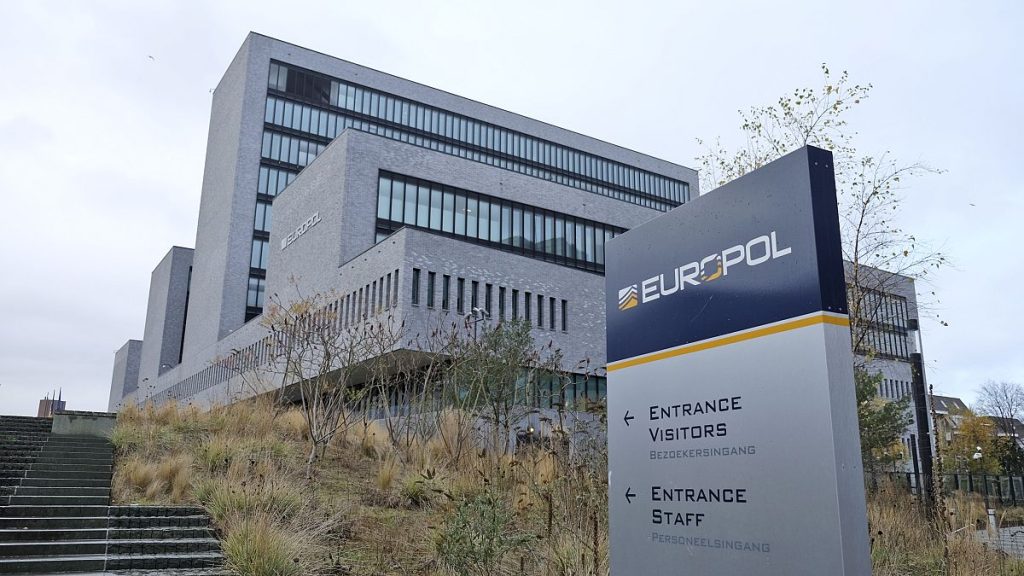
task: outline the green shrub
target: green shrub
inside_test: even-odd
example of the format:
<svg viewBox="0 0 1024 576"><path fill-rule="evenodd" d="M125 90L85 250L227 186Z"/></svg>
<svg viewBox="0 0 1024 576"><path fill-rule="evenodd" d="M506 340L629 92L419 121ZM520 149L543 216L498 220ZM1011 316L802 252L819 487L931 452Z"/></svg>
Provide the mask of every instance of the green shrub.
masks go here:
<svg viewBox="0 0 1024 576"><path fill-rule="evenodd" d="M240 522L228 534L223 543L223 548L227 566L232 573L241 576L287 576L298 575L304 572L299 556L301 552L288 534L272 525L266 518L256 517Z"/></svg>
<svg viewBox="0 0 1024 576"><path fill-rule="evenodd" d="M436 549L440 562L460 576L487 575L495 573L503 557L511 550L527 550L535 538L518 530L514 523L514 513L506 502L491 492L484 492L471 499L461 501L440 531Z"/></svg>

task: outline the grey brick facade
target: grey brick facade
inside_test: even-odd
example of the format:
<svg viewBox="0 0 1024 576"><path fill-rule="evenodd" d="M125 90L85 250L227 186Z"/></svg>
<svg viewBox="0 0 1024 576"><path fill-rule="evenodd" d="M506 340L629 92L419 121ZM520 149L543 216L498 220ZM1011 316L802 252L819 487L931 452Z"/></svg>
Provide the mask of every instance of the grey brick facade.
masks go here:
<svg viewBox="0 0 1024 576"><path fill-rule="evenodd" d="M290 300L297 291L345 296L387 279L395 303L387 312L406 321L411 335L425 330L433 322L458 316L452 294L450 311L440 310L440 283L443 275L465 279L467 308L471 283L478 281L481 293L490 285L494 320L498 321L499 291L504 288L506 313L511 317L513 292L520 298L543 296L544 326L533 326L536 338L560 347L569 363L588 359L593 367L604 364L603 276L427 231L402 229L376 245L376 187L382 170L627 229L658 215L656 210L507 169L349 128L340 133L273 203L265 291L266 299ZM175 247L153 272L144 340L131 346L139 375L133 379L124 375L130 359L128 345L119 352L110 406L129 401L174 399L202 404L230 401L255 392L217 362L258 344L267 333L258 318L246 323L247 291L260 166L266 157L261 149L272 60L460 115L689 184L691 196L698 195L696 171L532 119L257 34L248 35L214 92L195 251ZM411 303L413 270L419 270L422 284L432 271L437 277L435 307ZM559 317L552 330L549 304L554 303ZM302 227L302 232L282 246L282 241ZM563 300L567 324L562 331Z"/></svg>

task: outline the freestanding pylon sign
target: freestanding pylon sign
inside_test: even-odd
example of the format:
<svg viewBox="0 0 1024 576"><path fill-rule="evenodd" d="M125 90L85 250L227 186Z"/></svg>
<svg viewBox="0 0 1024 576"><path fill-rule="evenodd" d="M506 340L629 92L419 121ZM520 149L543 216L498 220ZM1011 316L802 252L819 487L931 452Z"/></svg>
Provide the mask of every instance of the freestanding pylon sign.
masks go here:
<svg viewBox="0 0 1024 576"><path fill-rule="evenodd" d="M704 575L869 576L870 564L849 327L832 156L828 151L807 146L612 240L607 247L608 401L609 424L611 563L613 576L672 574Z"/></svg>

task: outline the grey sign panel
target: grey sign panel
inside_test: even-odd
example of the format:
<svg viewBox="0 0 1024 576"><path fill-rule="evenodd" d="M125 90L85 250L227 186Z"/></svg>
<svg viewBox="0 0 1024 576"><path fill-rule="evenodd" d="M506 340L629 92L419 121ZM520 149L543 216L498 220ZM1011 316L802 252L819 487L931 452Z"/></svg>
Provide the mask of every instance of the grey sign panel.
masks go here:
<svg viewBox="0 0 1024 576"><path fill-rule="evenodd" d="M850 345L830 153L807 147L609 242L607 259L609 375L608 387L612 574L619 576L638 574L691 574L850 575L871 574Z"/></svg>

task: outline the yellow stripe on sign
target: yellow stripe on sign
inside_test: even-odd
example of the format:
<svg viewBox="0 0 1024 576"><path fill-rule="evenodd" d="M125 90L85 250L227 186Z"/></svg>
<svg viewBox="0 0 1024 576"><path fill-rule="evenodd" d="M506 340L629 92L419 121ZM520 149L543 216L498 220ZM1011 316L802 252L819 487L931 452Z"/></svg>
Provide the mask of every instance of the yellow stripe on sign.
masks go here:
<svg viewBox="0 0 1024 576"><path fill-rule="evenodd" d="M606 371L610 372L634 366L723 346L806 327L822 324L828 324L849 327L849 318L845 316L838 316L825 313L820 313L742 332L707 340L647 355L608 364Z"/></svg>

